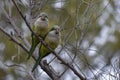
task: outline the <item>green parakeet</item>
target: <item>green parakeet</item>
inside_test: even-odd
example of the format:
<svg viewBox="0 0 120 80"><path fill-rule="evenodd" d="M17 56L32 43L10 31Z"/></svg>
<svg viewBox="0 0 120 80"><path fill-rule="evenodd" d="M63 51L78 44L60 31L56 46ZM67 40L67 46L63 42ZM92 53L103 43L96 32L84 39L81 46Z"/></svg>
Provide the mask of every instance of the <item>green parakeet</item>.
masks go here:
<svg viewBox="0 0 120 80"><path fill-rule="evenodd" d="M44 39L44 38L49 31L49 23L47 14L43 12L44 13L41 13L39 17L34 23L33 27L33 31L42 38ZM32 34L32 44L31 48L29 52L29 56L28 54L27 60L31 57L36 47L39 43L39 41L37 37L36 36Z"/></svg>
<svg viewBox="0 0 120 80"><path fill-rule="evenodd" d="M59 28L56 24L51 30L46 37L44 41L45 41L45 42L50 48L54 50L58 45L60 42L61 41ZM39 49L39 56L34 66L33 65L32 73L34 71L40 62L42 58L50 54L51 51L46 47L47 46L42 45L41 46Z"/></svg>

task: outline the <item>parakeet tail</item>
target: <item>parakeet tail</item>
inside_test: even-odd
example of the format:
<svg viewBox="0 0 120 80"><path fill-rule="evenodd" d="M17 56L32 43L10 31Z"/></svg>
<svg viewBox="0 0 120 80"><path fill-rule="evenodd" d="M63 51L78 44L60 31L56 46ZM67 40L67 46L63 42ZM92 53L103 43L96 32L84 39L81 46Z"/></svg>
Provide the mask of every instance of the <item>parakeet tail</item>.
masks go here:
<svg viewBox="0 0 120 80"><path fill-rule="evenodd" d="M39 64L41 60L41 56L39 54L39 58L37 59L35 64L32 69L32 72L36 69Z"/></svg>
<svg viewBox="0 0 120 80"><path fill-rule="evenodd" d="M32 45L28 55L27 60L31 58L29 57L31 57L33 53L36 48L37 44L38 46L39 41L36 36L32 35Z"/></svg>

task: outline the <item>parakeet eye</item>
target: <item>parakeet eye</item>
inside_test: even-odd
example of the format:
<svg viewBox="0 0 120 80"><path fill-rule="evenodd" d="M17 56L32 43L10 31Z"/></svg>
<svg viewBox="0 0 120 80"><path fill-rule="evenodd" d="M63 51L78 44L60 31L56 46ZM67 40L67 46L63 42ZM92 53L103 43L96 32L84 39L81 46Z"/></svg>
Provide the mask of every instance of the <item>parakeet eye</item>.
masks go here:
<svg viewBox="0 0 120 80"><path fill-rule="evenodd" d="M56 30L55 34L59 34L58 30L57 32Z"/></svg>

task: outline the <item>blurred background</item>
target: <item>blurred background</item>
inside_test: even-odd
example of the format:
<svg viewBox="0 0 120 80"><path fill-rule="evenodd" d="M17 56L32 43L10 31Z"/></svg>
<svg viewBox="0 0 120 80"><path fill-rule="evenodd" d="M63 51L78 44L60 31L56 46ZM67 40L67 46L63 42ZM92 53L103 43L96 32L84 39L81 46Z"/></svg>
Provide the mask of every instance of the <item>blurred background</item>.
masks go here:
<svg viewBox="0 0 120 80"><path fill-rule="evenodd" d="M41 12L45 12L49 15L50 26L57 25L59 25L61 30L61 37L62 43L57 47L56 51L63 59L65 61L71 64L78 72L84 76L89 80L120 80L120 0L15 0L15 1L20 8L22 13L24 14L27 20L31 26L33 25L34 21ZM8 37L1 31L0 32L0 80L33 80L34 78L37 80L51 80L51 79L39 66L38 69L40 73L40 74L36 75L37 77L33 76L30 72L35 62L32 58L27 62L25 61L27 56L26 52L20 47L16 44ZM16 8L12 2L12 0L0 0L0 28L2 27L7 33L11 35L15 35L16 39L22 44L24 44L24 41L18 37L16 37L16 33L15 31L17 27L18 31L22 32L22 36L31 44L31 33L26 25L24 21L18 12ZM56 71L57 72L61 74L60 77L63 80L80 80L69 68L64 65L56 58L53 61L54 55L51 54L45 58Z"/></svg>

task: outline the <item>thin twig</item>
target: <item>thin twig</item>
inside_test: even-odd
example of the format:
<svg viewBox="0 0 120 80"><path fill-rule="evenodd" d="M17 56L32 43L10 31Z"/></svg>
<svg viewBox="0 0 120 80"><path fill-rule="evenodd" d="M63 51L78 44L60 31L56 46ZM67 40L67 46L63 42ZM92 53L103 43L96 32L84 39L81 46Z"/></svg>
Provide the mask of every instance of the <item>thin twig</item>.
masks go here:
<svg viewBox="0 0 120 80"><path fill-rule="evenodd" d="M25 46L20 43L20 42L9 34L0 26L0 31L1 31L7 36L15 43L21 47L22 49L28 53L28 49L26 48L25 47Z"/></svg>
<svg viewBox="0 0 120 80"><path fill-rule="evenodd" d="M13 28L18 38L19 37L22 41L23 39L24 44L28 47L30 47L30 45L28 41L23 37L22 33L16 25L15 22L11 16L11 15L8 14L4 8L0 6L0 7L4 13L6 17L9 21Z"/></svg>
<svg viewBox="0 0 120 80"><path fill-rule="evenodd" d="M49 74L51 73L55 73L55 70L51 69L48 65L44 64L40 64L42 63L39 64L44 71L54 80L56 80L57 77L57 80L58 80L59 76L55 74ZM29 50L23 45L17 41L18 40L14 38L9 34L5 31L4 30L0 25L0 31L2 32L12 40L10 41L12 41L21 47L25 52L29 53ZM37 60L35 56L33 54L32 58L36 61ZM46 67L45 68L45 66L46 66Z"/></svg>

